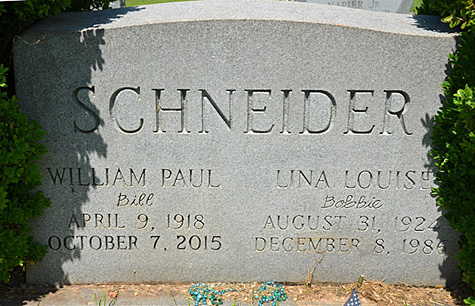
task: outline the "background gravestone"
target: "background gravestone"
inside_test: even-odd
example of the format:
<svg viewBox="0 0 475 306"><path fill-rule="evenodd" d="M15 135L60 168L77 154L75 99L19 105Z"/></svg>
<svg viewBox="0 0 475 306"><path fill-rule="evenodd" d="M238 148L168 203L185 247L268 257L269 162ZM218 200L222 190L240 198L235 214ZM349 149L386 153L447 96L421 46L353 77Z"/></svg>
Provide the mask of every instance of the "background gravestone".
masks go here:
<svg viewBox="0 0 475 306"><path fill-rule="evenodd" d="M395 13L401 13L406 14L410 13L411 5L412 7L413 0L349 0L345 1L321 0L297 0L295 1L302 2L325 4L344 7L377 11Z"/></svg>
<svg viewBox="0 0 475 306"><path fill-rule="evenodd" d="M110 7L115 9L116 8L121 8L126 7L126 1L124 0L118 0L114 1L110 3Z"/></svg>
<svg viewBox="0 0 475 306"><path fill-rule="evenodd" d="M352 282L362 273L372 279L428 285L452 283L460 279L455 258L457 236L449 227L429 190L434 184L434 168L429 158L431 119L439 107L447 54L455 47L455 37L435 18L349 10L332 6L270 1L208 1L167 4L87 13L62 14L38 24L16 40L14 56L17 94L26 113L49 132L44 142L50 151L40 165L44 176L43 189L54 203L35 224L35 239L48 245L48 254L39 264L28 267L27 278L30 283L146 282L161 281L303 281L318 260L313 281Z"/></svg>

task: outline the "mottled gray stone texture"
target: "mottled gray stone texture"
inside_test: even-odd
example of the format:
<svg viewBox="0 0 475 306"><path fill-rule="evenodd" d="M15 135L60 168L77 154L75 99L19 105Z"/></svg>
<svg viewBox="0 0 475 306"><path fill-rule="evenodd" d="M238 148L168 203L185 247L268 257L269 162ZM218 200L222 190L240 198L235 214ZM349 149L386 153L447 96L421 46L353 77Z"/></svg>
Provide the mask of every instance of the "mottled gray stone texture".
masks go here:
<svg viewBox="0 0 475 306"><path fill-rule="evenodd" d="M457 235L450 229L429 190L434 184L434 163L429 159L431 120L441 104L446 57L455 48L456 38L436 17L419 17L292 2L252 1L205 1L163 4L98 12L61 14L36 25L16 40L14 55L17 93L29 118L39 121L48 134L44 142L49 151L40 165L44 178L42 189L52 201L52 206L34 224L36 240L48 245L48 254L40 263L28 267L27 278L29 283L93 283L180 281L277 281L302 282L319 259L313 274L313 281L355 282L361 273L371 279L427 285L454 283L460 278L455 258Z"/></svg>
<svg viewBox="0 0 475 306"><path fill-rule="evenodd" d="M410 11L413 1L414 0L343 0L345 1L337 0L295 0L301 2L315 3L332 5L336 6L375 11L387 12L392 13L397 13L408 14Z"/></svg>

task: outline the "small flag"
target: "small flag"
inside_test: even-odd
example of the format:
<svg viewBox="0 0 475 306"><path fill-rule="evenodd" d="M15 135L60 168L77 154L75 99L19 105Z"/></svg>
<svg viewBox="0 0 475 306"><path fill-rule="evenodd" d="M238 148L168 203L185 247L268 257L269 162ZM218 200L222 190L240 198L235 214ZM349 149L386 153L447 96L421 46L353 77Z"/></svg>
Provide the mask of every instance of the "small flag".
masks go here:
<svg viewBox="0 0 475 306"><path fill-rule="evenodd" d="M350 297L344 305L345 306L361 306L360 300L359 299L356 288L355 287Z"/></svg>

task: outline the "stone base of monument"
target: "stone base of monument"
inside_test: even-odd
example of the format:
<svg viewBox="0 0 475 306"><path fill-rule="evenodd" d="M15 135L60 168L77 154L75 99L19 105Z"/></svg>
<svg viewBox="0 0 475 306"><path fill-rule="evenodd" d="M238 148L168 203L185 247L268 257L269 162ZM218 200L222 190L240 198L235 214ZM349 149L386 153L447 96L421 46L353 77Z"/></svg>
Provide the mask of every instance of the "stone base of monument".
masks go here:
<svg viewBox="0 0 475 306"><path fill-rule="evenodd" d="M84 285L73 285L43 288L35 286L26 286L15 294L0 291L0 305L5 306L25 305L30 306L37 306L39 301L41 306L60 306L95 305L95 295L98 300L103 300L105 294L107 303L115 300L117 305L133 305L137 306L146 305L188 305L188 301L192 301L188 293L189 284L163 284L155 285L127 285L123 284L113 285L102 285L98 284ZM459 287L456 292L440 288L434 288L407 286L394 286L372 281L365 281L359 291L359 296L363 306L390 305L403 305L405 300L410 305L436 305L453 306L460 305L463 299L455 300L454 296L466 296L467 292L461 292ZM286 302L279 303L280 306L294 305L342 306L348 298L355 284L334 285L317 283L309 287L302 285L283 285L289 297ZM228 298L224 298L224 306L242 305L240 306L256 305L255 301L251 303L248 294L236 294ZM264 306L271 305L265 302Z"/></svg>

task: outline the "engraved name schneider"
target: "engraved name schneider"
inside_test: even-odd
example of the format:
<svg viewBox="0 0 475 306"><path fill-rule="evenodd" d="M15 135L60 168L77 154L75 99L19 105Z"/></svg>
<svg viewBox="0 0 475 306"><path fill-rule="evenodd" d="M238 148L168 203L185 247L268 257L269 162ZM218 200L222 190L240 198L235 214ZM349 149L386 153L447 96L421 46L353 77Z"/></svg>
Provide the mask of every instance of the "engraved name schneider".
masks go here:
<svg viewBox="0 0 475 306"><path fill-rule="evenodd" d="M233 106L238 104L237 98L239 91L235 89L226 89L226 101L212 96L208 90L200 89L196 93L188 89L165 90L161 88L151 89L154 97L152 101L141 101L145 91L142 87L123 87L116 90L107 98L98 99L96 94L105 95L92 85L91 87L79 87L73 90L72 99L77 106L81 108L88 118L88 124L73 118L73 127L75 132L90 133L95 132L102 123L100 114L92 105L108 103L108 114L118 130L126 134L134 134L145 130L145 124L153 124L153 133L158 134L170 132L181 134L194 133L209 133L209 121L217 117L224 129L231 131L236 128ZM279 91L268 89L243 89L246 101L245 127L241 131L247 134L268 134L272 133L289 134L324 134L332 128L340 104L330 92L318 89L312 90L300 90L284 89ZM343 134L373 134L390 135L397 131L407 136L412 134L405 120L405 113L411 97L403 90L382 90L383 98L375 99L375 90L347 90L347 97L343 105L349 110ZM121 119L117 114L123 106L131 103L138 106L148 103L153 104L155 114L153 119L144 119L139 113L135 118ZM372 108L380 109L378 128L367 116ZM173 131L167 126L176 117L180 118ZM300 114L294 114L289 110L299 102ZM191 111L191 105L201 105L201 110L197 113ZM200 121L194 129L190 124L190 118ZM270 112L270 107L274 107L279 107L277 114ZM85 93L94 96L90 101L84 98ZM298 119L298 127L289 123L294 119ZM152 120L152 123L145 120Z"/></svg>

